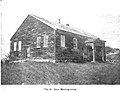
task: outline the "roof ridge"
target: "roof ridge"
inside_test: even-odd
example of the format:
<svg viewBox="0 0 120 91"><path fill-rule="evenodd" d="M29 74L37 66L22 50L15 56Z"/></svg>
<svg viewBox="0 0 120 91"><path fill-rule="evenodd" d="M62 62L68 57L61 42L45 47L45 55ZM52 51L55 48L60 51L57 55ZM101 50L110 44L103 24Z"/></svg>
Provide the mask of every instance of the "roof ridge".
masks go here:
<svg viewBox="0 0 120 91"><path fill-rule="evenodd" d="M81 29L75 27L69 26L67 26L63 24L51 21L48 20L40 17L33 14L28 14L34 17L44 23L56 30L57 29L61 29L62 30L71 32L77 34L87 37L95 39L99 38L98 37Z"/></svg>

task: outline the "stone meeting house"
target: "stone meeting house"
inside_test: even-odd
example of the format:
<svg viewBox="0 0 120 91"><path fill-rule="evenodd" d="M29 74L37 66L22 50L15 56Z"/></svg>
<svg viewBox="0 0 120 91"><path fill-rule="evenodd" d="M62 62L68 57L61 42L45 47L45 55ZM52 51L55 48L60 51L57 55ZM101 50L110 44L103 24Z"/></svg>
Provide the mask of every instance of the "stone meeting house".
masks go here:
<svg viewBox="0 0 120 91"><path fill-rule="evenodd" d="M33 60L39 60L44 59L54 61L56 62L61 61L65 62L66 61L75 61L79 62L88 61L94 61L92 62L100 61L98 62L106 61L105 50L105 41L95 36L80 29L74 28L72 27L68 24L65 25L61 24L60 20L60 18L58 23L50 21L32 14L29 14L12 37L10 40L11 41L10 48L10 56L16 60L24 60L28 59Z"/></svg>

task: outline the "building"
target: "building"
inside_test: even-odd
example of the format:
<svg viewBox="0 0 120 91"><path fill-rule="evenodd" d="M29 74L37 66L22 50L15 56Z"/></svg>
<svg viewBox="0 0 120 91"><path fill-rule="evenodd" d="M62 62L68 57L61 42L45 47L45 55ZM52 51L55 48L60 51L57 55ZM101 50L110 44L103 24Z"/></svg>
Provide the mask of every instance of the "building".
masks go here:
<svg viewBox="0 0 120 91"><path fill-rule="evenodd" d="M21 25L15 33L10 40L11 41L10 48L10 55L11 57L17 59L15 60L24 59L29 59L33 60L38 59L46 59L54 61L65 61L67 60L72 61L76 61L80 62L86 60L95 62L96 61L104 61L106 60L105 53L105 41L95 36L80 29L73 28L69 26L69 24L64 25L60 23L60 21L59 19L59 23L57 23L51 22L47 20L31 14L29 15L28 15Z"/></svg>

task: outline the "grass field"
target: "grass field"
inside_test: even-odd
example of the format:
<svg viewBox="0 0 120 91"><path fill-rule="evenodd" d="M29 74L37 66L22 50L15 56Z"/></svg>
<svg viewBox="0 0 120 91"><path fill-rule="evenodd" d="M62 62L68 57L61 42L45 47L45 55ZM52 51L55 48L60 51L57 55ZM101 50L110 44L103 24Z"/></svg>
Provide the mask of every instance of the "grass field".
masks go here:
<svg viewBox="0 0 120 91"><path fill-rule="evenodd" d="M83 84L120 84L120 64L101 63L94 63L96 64L90 63L81 64L73 63L49 63L31 62L24 62L22 63L17 63L5 64L1 66L1 84L42 84L72 84L70 85L78 84L76 85Z"/></svg>

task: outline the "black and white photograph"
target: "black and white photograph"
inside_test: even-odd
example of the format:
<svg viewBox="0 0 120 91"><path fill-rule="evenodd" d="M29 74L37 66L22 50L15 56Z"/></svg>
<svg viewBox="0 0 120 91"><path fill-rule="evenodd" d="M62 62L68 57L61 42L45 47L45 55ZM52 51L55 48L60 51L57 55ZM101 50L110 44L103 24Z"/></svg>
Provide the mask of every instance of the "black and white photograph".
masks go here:
<svg viewBox="0 0 120 91"><path fill-rule="evenodd" d="M90 85L97 85L101 86L112 85L120 86L120 0L0 0L0 36L1 74L1 85L19 85L23 86L29 85L29 86L33 85L46 86L48 87L44 87L43 91L81 91L73 86ZM67 88L48 88L51 86L63 86L67 85Z"/></svg>

